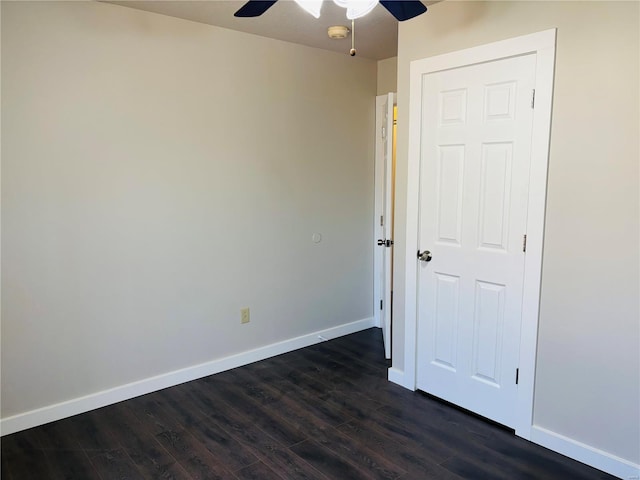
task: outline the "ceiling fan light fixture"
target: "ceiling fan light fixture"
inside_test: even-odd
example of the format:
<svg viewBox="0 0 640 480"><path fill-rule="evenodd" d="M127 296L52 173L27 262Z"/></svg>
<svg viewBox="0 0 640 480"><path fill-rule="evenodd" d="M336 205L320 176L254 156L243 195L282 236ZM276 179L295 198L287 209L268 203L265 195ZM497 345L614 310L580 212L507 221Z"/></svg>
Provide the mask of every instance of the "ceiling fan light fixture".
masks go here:
<svg viewBox="0 0 640 480"><path fill-rule="evenodd" d="M343 8L347 8L347 18L351 20L359 18L364 16L373 10L378 3L378 0L333 0L335 4Z"/></svg>
<svg viewBox="0 0 640 480"><path fill-rule="evenodd" d="M329 27L328 28L328 36L332 39L344 39L348 36L350 31L348 27L344 26L331 26Z"/></svg>
<svg viewBox="0 0 640 480"><path fill-rule="evenodd" d="M296 3L302 8L316 18L319 18L323 0L295 0Z"/></svg>

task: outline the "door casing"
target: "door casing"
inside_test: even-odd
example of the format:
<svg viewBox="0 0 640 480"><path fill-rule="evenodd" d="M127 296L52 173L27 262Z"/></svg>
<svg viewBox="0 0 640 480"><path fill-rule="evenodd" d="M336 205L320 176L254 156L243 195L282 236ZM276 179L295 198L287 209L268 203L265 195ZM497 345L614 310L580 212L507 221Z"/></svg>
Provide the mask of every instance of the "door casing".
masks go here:
<svg viewBox="0 0 640 480"><path fill-rule="evenodd" d="M403 297L394 299L404 303L405 318L404 333L404 370L402 374L392 367L389 372L389 379L411 390L416 390L417 330L417 265L418 233L421 118L421 100L422 76L429 73L532 53L536 53L535 98L531 151L530 185L528 198L527 237L527 248L524 271L523 305L519 363L520 370L515 419L515 431L517 435L527 439L531 438L538 324L547 182L556 41L556 28L411 62L410 68L409 121L409 139L405 244L405 259L397 259L404 262L405 291Z"/></svg>

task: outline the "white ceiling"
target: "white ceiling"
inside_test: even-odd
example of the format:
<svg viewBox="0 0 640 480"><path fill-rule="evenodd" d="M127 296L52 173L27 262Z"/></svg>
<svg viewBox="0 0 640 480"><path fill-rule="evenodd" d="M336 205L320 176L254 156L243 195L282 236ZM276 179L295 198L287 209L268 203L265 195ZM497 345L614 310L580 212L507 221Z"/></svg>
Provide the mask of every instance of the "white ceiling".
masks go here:
<svg viewBox="0 0 640 480"><path fill-rule="evenodd" d="M316 19L302 9L292 0L280 0L261 16L252 18L237 18L233 16L234 12L244 4L244 0L168 0L164 1L152 0L121 0L107 2L124 6L212 25L309 46L348 54L351 47L351 36L343 40L332 40L328 38L327 27L334 25L351 26L345 15L346 10L337 6L331 1L324 1L320 18ZM383 7L379 4L373 11L363 18L356 20L355 29L355 44L358 56L377 60L397 56L397 43L398 21ZM434 2L425 1L426 6Z"/></svg>

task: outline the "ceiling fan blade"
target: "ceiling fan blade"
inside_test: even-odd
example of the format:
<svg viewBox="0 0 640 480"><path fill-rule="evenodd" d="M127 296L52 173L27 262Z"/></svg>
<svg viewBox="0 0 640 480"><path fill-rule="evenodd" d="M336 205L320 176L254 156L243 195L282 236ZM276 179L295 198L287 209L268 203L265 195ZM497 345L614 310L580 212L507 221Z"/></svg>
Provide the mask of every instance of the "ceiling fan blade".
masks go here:
<svg viewBox="0 0 640 480"><path fill-rule="evenodd" d="M380 0L379 3L383 5L398 21L404 21L413 18L426 12L427 8L421 1L415 0Z"/></svg>
<svg viewBox="0 0 640 480"><path fill-rule="evenodd" d="M270 0L266 1L260 0L250 0L242 6L234 15L236 17L256 17L261 15L267 11L278 0Z"/></svg>

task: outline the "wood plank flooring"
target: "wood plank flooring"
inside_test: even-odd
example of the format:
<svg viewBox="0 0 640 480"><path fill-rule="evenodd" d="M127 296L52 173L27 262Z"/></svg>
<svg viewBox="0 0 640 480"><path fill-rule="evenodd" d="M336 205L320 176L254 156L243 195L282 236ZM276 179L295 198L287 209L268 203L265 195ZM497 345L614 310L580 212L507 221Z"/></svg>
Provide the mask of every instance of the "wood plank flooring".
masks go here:
<svg viewBox="0 0 640 480"><path fill-rule="evenodd" d="M341 479L432 479L436 480L485 479L613 479L608 475L514 436L512 433L420 393L411 392L386 381L386 363L379 329L370 329L273 358L1 438L2 480L45 479L234 479L238 480L303 479L316 480Z"/></svg>

